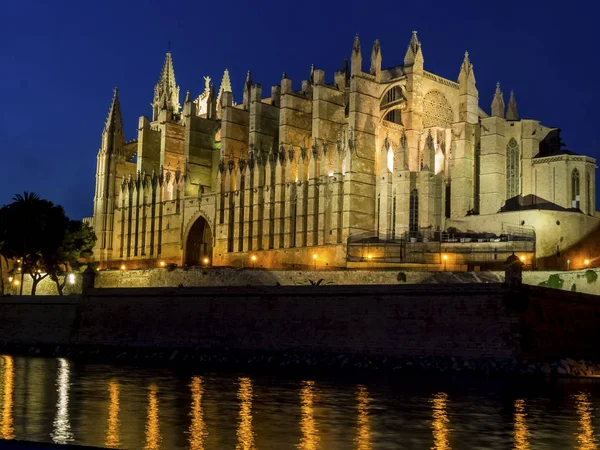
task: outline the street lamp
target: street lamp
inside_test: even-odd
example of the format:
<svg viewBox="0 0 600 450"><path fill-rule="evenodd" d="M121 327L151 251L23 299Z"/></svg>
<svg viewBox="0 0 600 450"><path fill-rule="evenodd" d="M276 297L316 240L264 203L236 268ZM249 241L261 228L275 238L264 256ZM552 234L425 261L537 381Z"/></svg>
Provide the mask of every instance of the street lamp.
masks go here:
<svg viewBox="0 0 600 450"><path fill-rule="evenodd" d="M590 260L586 259L585 258L584 263L586 267L586 269L589 265L589 261Z"/></svg>
<svg viewBox="0 0 600 450"><path fill-rule="evenodd" d="M252 263L252 267L255 268L255 264L257 259L256 255L252 255L251 258Z"/></svg>
<svg viewBox="0 0 600 450"><path fill-rule="evenodd" d="M125 265L121 265L120 269L123 271L127 270L126 269L126 266Z"/></svg>
<svg viewBox="0 0 600 450"><path fill-rule="evenodd" d="M444 254L442 258L443 258L444 264L444 271L446 271L446 267L448 256L449 255Z"/></svg>
<svg viewBox="0 0 600 450"><path fill-rule="evenodd" d="M165 267L166 265L165 261L160 261L160 265L161 267Z"/></svg>
<svg viewBox="0 0 600 450"><path fill-rule="evenodd" d="M570 269L570 265L571 261L569 258L567 261L567 271L571 270Z"/></svg>
<svg viewBox="0 0 600 450"><path fill-rule="evenodd" d="M524 263L526 258L523 254L520 258L521 262Z"/></svg>
<svg viewBox="0 0 600 450"><path fill-rule="evenodd" d="M203 260L203 264L206 266L208 266L209 262L209 258L207 257L206 256Z"/></svg>
<svg viewBox="0 0 600 450"><path fill-rule="evenodd" d="M314 266L314 270L316 270L317 260L318 256L315 252L315 254L313 254Z"/></svg>

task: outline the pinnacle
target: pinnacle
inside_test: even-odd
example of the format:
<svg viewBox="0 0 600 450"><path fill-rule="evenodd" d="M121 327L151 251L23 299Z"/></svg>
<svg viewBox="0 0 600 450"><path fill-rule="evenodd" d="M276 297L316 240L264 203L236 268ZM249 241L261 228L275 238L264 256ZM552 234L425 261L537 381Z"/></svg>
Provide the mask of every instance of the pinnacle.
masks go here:
<svg viewBox="0 0 600 450"><path fill-rule="evenodd" d="M122 132L122 119L120 107L120 103L118 95L118 89L116 86L113 90L113 96L105 124L104 131L105 133L112 132Z"/></svg>
<svg viewBox="0 0 600 450"><path fill-rule="evenodd" d="M360 42L358 33L357 33L354 39L353 46L353 51L358 54L359 53L360 53L361 46L360 48Z"/></svg>

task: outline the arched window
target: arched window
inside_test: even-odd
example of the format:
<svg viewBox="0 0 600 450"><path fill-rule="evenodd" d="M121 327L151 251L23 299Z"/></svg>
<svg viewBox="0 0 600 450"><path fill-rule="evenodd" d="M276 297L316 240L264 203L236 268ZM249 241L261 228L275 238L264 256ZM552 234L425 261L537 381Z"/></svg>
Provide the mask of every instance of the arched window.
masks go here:
<svg viewBox="0 0 600 450"><path fill-rule="evenodd" d="M506 159L506 200L516 197L520 194L520 154L517 142L514 138L511 138L507 146Z"/></svg>
<svg viewBox="0 0 600 450"><path fill-rule="evenodd" d="M587 213L590 215L594 214L593 213L593 208L592 203L593 201L591 193L591 178L589 173L590 172L586 173L586 193L587 209Z"/></svg>
<svg viewBox="0 0 600 450"><path fill-rule="evenodd" d="M409 233L411 237L416 237L418 233L419 226L418 222L419 210L419 206L418 191L416 188L411 191L410 197L409 212Z"/></svg>
<svg viewBox="0 0 600 450"><path fill-rule="evenodd" d="M402 124L401 115L401 111L397 109L395 109L390 111L385 115L384 120L390 122L401 125Z"/></svg>
<svg viewBox="0 0 600 450"><path fill-rule="evenodd" d="M571 192L572 208L580 209L580 177L578 169L574 169L572 173L571 182Z"/></svg>

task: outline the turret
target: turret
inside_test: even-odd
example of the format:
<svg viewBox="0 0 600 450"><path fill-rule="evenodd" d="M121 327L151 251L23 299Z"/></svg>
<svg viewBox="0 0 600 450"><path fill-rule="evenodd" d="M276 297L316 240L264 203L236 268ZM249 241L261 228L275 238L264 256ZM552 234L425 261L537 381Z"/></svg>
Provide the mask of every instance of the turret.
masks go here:
<svg viewBox="0 0 600 450"><path fill-rule="evenodd" d="M506 119L509 120L518 120L519 118L517 103L515 99L514 92L515 91L511 90L510 95L510 97L506 113Z"/></svg>
<svg viewBox="0 0 600 450"><path fill-rule="evenodd" d="M421 44L417 36L417 31L413 31L404 59L404 64L405 68L412 67L413 71L423 70L424 63L424 59L422 51Z"/></svg>
<svg viewBox="0 0 600 450"><path fill-rule="evenodd" d="M476 83L472 64L470 61L468 52L465 52L463 63L462 63L458 79L459 87L459 122L466 122L474 124L478 122L478 115L479 111L478 102L478 92L475 85Z"/></svg>
<svg viewBox="0 0 600 450"><path fill-rule="evenodd" d="M504 118L505 106L502 92L500 88L500 83L497 83L495 92L493 100L491 106L491 115L497 117Z"/></svg>
<svg viewBox="0 0 600 450"><path fill-rule="evenodd" d="M358 33L354 39L351 57L351 74L360 74L362 71L362 56L360 43Z"/></svg>
<svg viewBox="0 0 600 450"><path fill-rule="evenodd" d="M376 81L380 80L381 73L382 57L381 52L380 43L378 39L376 39L373 45L371 56L371 62L370 73L375 76Z"/></svg>
<svg viewBox="0 0 600 450"><path fill-rule="evenodd" d="M179 102L179 87L176 83L171 53L169 50L166 55L165 59L159 80L154 89L154 98L152 103L153 111L153 121L158 120L159 113L162 109L168 112L167 117L171 116L175 116L179 114L180 107Z"/></svg>

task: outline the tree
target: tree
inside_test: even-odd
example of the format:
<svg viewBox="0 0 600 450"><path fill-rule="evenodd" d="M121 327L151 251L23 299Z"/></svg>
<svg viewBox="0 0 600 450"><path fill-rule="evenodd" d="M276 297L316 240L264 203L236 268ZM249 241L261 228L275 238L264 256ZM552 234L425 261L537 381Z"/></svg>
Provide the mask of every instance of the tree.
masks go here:
<svg viewBox="0 0 600 450"><path fill-rule="evenodd" d="M15 258L21 258L21 295L23 287L23 277L26 272L32 277L32 289L31 294L35 295L37 284L49 275L45 268L45 261L51 259L52 255L56 254L63 243L69 221L62 207L40 197L34 193L25 192L24 195L17 194L13 199L13 203L0 208L0 235L3 239L3 250L4 256Z"/></svg>
<svg viewBox="0 0 600 450"><path fill-rule="evenodd" d="M64 288L67 283L70 272L76 271L80 271L81 267L92 255L92 251L96 241L96 237L92 228L88 225L79 221L70 220L65 233L62 244L56 252L46 255L44 259L45 268L50 277L56 284L59 295L63 295Z"/></svg>

